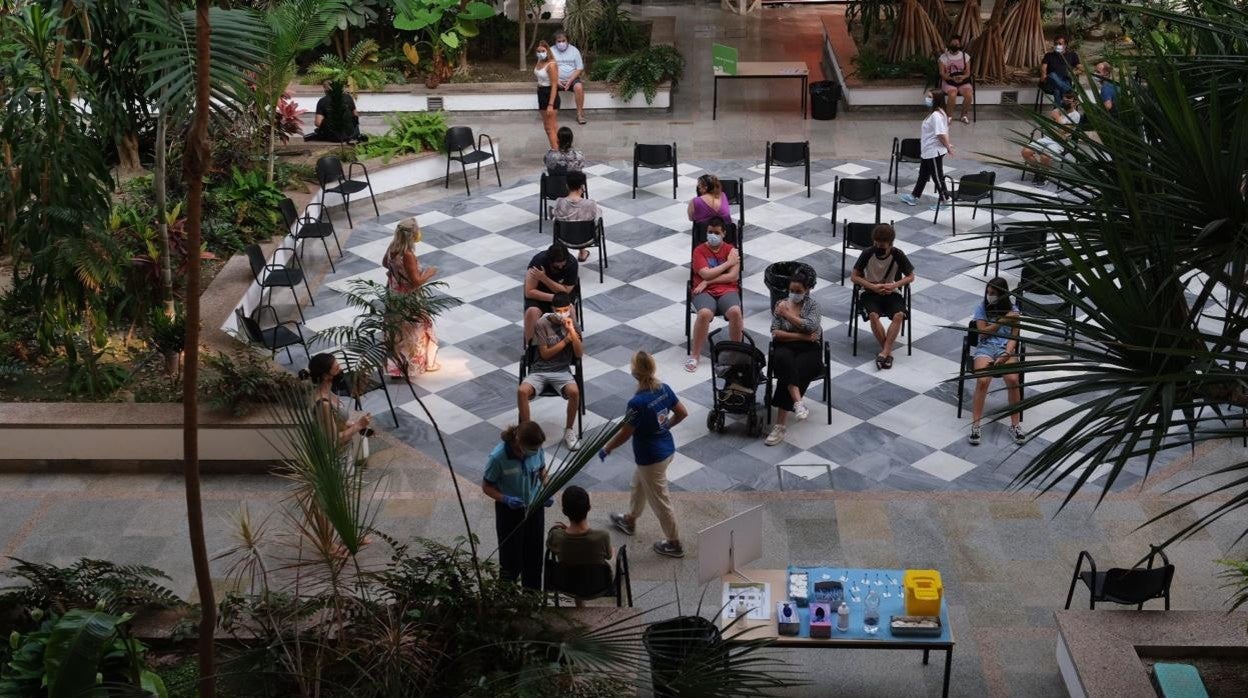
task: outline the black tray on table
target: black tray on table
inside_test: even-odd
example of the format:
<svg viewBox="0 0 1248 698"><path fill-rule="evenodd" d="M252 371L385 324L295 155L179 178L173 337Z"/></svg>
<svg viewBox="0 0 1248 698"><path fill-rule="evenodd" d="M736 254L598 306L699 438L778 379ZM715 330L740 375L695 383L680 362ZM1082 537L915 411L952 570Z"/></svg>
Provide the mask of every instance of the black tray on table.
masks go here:
<svg viewBox="0 0 1248 698"><path fill-rule="evenodd" d="M891 617L889 627L892 635L902 637L939 637L944 630L939 616L921 616L895 615ZM899 621L904 625L898 625Z"/></svg>

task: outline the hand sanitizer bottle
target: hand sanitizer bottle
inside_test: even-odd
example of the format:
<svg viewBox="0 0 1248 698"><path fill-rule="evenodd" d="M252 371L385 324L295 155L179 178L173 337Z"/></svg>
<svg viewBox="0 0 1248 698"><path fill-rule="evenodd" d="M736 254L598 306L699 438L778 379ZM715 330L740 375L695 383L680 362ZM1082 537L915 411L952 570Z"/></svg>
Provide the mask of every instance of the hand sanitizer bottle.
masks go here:
<svg viewBox="0 0 1248 698"><path fill-rule="evenodd" d="M841 632L848 632L849 628L849 609L846 603L842 602L839 606L837 611L838 617L837 629Z"/></svg>

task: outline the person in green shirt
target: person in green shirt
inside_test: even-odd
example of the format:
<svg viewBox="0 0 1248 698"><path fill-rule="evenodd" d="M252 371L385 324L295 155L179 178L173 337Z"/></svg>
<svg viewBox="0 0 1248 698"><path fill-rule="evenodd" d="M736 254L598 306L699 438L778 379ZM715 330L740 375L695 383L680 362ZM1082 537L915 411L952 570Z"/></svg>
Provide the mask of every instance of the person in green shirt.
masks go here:
<svg viewBox="0 0 1248 698"><path fill-rule="evenodd" d="M564 489L561 498L562 511L569 520L567 524L558 521L547 533L546 548L555 553L561 564L571 566L608 564L615 554L607 531L591 528L587 521L590 505L589 493L580 486L570 486ZM580 608L584 603L577 599L576 604Z"/></svg>

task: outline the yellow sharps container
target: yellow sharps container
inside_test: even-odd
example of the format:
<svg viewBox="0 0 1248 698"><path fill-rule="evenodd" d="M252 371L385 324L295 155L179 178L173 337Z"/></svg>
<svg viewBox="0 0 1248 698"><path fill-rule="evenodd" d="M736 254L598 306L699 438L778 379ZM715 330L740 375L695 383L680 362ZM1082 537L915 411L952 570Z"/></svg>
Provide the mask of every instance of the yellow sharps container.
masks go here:
<svg viewBox="0 0 1248 698"><path fill-rule="evenodd" d="M904 577L905 607L907 615L926 616L939 616L943 591L943 587L939 570L905 570Z"/></svg>

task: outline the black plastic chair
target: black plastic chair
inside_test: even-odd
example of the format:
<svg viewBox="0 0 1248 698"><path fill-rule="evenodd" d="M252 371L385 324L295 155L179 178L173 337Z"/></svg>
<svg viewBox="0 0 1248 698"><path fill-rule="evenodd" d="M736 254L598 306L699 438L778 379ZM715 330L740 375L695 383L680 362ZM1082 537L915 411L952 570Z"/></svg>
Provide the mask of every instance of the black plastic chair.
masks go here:
<svg viewBox="0 0 1248 698"><path fill-rule="evenodd" d="M738 295L744 305L744 295L742 279L745 275L745 254L743 250L743 237L740 230L730 221L725 223L725 242L733 245L737 251L741 262L736 283ZM691 278L686 284L686 294L685 303L686 307L685 322L686 352L690 355L691 349L692 319L695 314L692 305L692 295L693 282ZM706 240L707 224L694 223L691 233L691 252Z"/></svg>
<svg viewBox="0 0 1248 698"><path fill-rule="evenodd" d="M1047 248L1048 231L1038 228L1012 226L1004 230L994 224L989 237L988 252L985 259L984 274L987 275L989 263L993 256L993 249L996 251L994 271L994 275L999 276L1002 249L1004 249L1013 257L1021 262L1028 259L1033 259Z"/></svg>
<svg viewBox="0 0 1248 698"><path fill-rule="evenodd" d="M567 181L567 174L551 174L543 172L541 176L539 187L539 234L543 232L543 220L553 220L553 215L551 203L561 198L568 196L569 192ZM585 198L589 198L588 183L582 189L582 194Z"/></svg>
<svg viewBox="0 0 1248 698"><path fill-rule="evenodd" d="M446 176L444 188L449 188L451 161L460 161L467 196L471 194L466 168L466 164L476 164L476 177L479 182L481 162L492 161L495 170L497 183L501 188L501 177L499 173L495 151L491 137L484 133L474 139L474 131L469 127L456 126L448 128L444 137L444 149L447 154ZM481 149L482 138L490 145L488 153ZM466 153L465 148L474 148Z"/></svg>
<svg viewBox="0 0 1248 698"><path fill-rule="evenodd" d="M777 167L804 167L804 183L807 189L807 197L811 198L810 156L809 141L799 142L772 142L768 141L766 146L765 179L766 197L770 198L770 176L773 165Z"/></svg>
<svg viewBox="0 0 1248 698"><path fill-rule="evenodd" d="M677 182L678 172L676 143L668 144L642 144L638 143L634 145L632 198L635 199L639 181L639 168L658 169L664 169L670 167L672 171L673 199L677 199Z"/></svg>
<svg viewBox="0 0 1248 698"><path fill-rule="evenodd" d="M744 230L745 220L745 206L744 183L742 178L736 179L722 179L721 184L723 195L727 197L730 204L738 206L738 213L737 224L739 229Z"/></svg>
<svg viewBox="0 0 1248 698"><path fill-rule="evenodd" d="M601 284L604 278L604 267L609 267L605 249L605 233L602 218L592 221L553 221L553 238L555 242L561 242L569 249L581 250L596 247L598 251L598 264Z"/></svg>
<svg viewBox="0 0 1248 698"><path fill-rule="evenodd" d="M1020 269L1020 281L1015 292L1021 314L1054 321L1069 318L1070 322L1064 322L1063 338L1070 346L1070 356L1073 361L1073 348L1075 337L1073 322L1076 310L1074 303L1055 294L1054 289L1055 285L1067 285L1065 273L1057 263L1049 261L1024 261Z"/></svg>
<svg viewBox="0 0 1248 698"><path fill-rule="evenodd" d="M581 602L599 598L615 597L617 607L633 607L631 579L627 555L627 546L621 545L616 552L614 567L606 562L600 565L571 565L561 563L554 551L547 549L544 564L543 591L556 607L560 607L560 596L565 595Z"/></svg>
<svg viewBox="0 0 1248 698"><path fill-rule="evenodd" d="M852 223L844 220L842 224L841 275L840 283L844 286L846 275L847 254L849 249L860 250L865 250L875 245L872 239L872 232L877 224L871 223Z"/></svg>
<svg viewBox="0 0 1248 698"><path fill-rule="evenodd" d="M898 193L900 164L908 162L918 164L922 162L921 151L921 140L917 138L910 138L902 139L894 138L890 158L888 181L894 184L894 194Z"/></svg>
<svg viewBox="0 0 1248 698"><path fill-rule="evenodd" d="M338 396L352 399L355 411L363 411L362 397L367 394L376 390L381 390L385 397L396 428L400 427L398 416L389 393L383 366L377 366L377 378L374 382L372 375L358 372L363 368L358 362L354 362L348 352L339 350L334 352L342 370L343 381L332 388L332 392Z"/></svg>
<svg viewBox="0 0 1248 698"><path fill-rule="evenodd" d="M976 328L975 321L971 320L968 324L968 330L963 339L957 388L957 419L962 417L965 392L965 382L969 376L973 376L974 371L972 351L978 344L981 334ZM1020 335L1017 344L1018 357L1020 362L1025 359L1026 346ZM1026 373L1019 371L1019 383L1020 399L1025 397L1025 383ZM1023 418L1025 412L1019 411L1020 423Z"/></svg>
<svg viewBox="0 0 1248 698"><path fill-rule="evenodd" d="M285 264L277 264L266 259L259 245L254 243L246 246L245 248L253 278L260 287L262 305L271 305L273 288L284 287L290 289L299 314L302 321L306 322L297 296L296 287L301 283L306 287L311 305L315 305L306 277L300 265L296 250L292 247L280 247L275 250L274 255L283 250L290 252L296 266L292 267ZM268 302L264 301L263 295L267 288L269 296Z"/></svg>
<svg viewBox="0 0 1248 698"><path fill-rule="evenodd" d="M305 208L304 215L300 217L293 201L287 197L279 205L286 227L295 241L301 265L304 243L308 239L318 239L322 242L332 273L336 271L327 243L327 238L334 237L340 258L343 253L331 219L326 213L324 205L313 201ZM315 206L318 210L318 215L314 218L308 211Z"/></svg>
<svg viewBox="0 0 1248 698"><path fill-rule="evenodd" d="M578 438L583 438L583 417L586 413L586 397L584 387L583 362L581 357L575 357L573 363L573 377L580 393L577 418ZM522 383L529 372L532 363L537 359L538 353L537 345L531 342L523 352L519 367L519 376L518 383ZM562 395L548 385L543 391L536 393L532 399L536 399L540 397L557 397L564 399Z"/></svg>
<svg viewBox="0 0 1248 698"><path fill-rule="evenodd" d="M380 215L373 192L370 178L365 165L359 162L350 162L345 175L340 160L334 156L325 156L317 160L316 170L321 192L321 204L324 205L324 195L330 193L342 195L349 226L354 228L349 208L351 195L367 189L375 211L376 217ZM354 179L354 171L357 167L363 172L364 180Z"/></svg>
<svg viewBox="0 0 1248 698"><path fill-rule="evenodd" d="M946 189L949 193L950 197L948 204L951 215L951 234L956 236L956 204L961 203L969 203L973 204L972 219L976 216L978 207L982 201L987 200L990 213L990 223L995 226L995 173L990 171L982 171L975 174L962 175L955 186L952 176L946 176ZM941 210L941 204L938 200L933 218L934 225Z"/></svg>
<svg viewBox="0 0 1248 698"><path fill-rule="evenodd" d="M815 380L822 380L821 399L825 404L827 424L832 425L832 410L830 398L831 392L830 344L825 339L822 343L822 352L821 373ZM766 420L767 424L771 424L771 411L770 406L773 393L773 375L775 342L770 342L768 350L766 373L765 404Z"/></svg>
<svg viewBox="0 0 1248 698"><path fill-rule="evenodd" d="M1160 598L1164 600L1164 610L1170 611L1170 589L1175 569L1162 548L1150 544L1150 553L1146 560L1146 567L1135 567L1130 569L1114 568L1099 572L1089 551L1080 551L1064 608L1069 610L1077 583L1081 581L1090 591L1089 608L1094 611L1098 602L1106 602L1124 605L1136 605L1140 611L1146 601ZM1082 569L1085 557L1088 563L1088 570ZM1161 566L1154 567L1154 561L1159 557Z"/></svg>
<svg viewBox="0 0 1248 698"><path fill-rule="evenodd" d="M852 339L852 355L857 357L858 347L858 331L859 321L868 322L869 317L861 305L860 295L863 291L862 287L855 283L851 297L850 320L850 335ZM912 297L910 286L906 285L902 289L905 307L905 318L899 336L903 338L912 333ZM912 355L912 342L907 339L906 344L907 355Z"/></svg>
<svg viewBox="0 0 1248 698"><path fill-rule="evenodd" d="M836 234L836 223L839 203L860 204L875 203L875 213L874 224L880 223L882 198L880 180L878 176L872 179L834 177L833 207L830 220L835 238Z"/></svg>
<svg viewBox="0 0 1248 698"><path fill-rule="evenodd" d="M310 360L310 355L300 325L294 321L280 322L275 308L266 304L256 308L250 317L244 314L241 307L235 308L235 313L239 328L250 344L263 347L271 352L271 360L275 359L278 350L285 350L289 363L294 363L289 347L297 344L304 348L305 354ZM273 325L267 328L262 327L258 318L267 309L273 316Z"/></svg>

